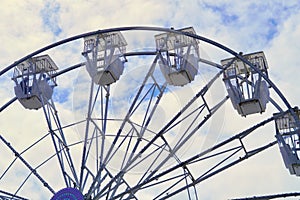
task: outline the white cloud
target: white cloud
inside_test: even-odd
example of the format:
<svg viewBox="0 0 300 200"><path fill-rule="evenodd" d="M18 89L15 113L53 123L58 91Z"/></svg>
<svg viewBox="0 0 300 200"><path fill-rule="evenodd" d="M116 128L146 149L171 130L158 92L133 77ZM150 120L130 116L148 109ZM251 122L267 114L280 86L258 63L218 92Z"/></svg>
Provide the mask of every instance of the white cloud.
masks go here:
<svg viewBox="0 0 300 200"><path fill-rule="evenodd" d="M292 105L297 105L300 100L298 95L299 91L297 86L298 84L298 78L297 74L299 65L300 63L298 58L300 43L298 39L300 35L300 27L298 21L300 14L299 10L295 15L284 21L284 22L280 27L280 34L272 41L272 45L268 48L267 53L269 59L269 63L270 67L271 77L278 80L278 86L287 97L291 101Z"/></svg>

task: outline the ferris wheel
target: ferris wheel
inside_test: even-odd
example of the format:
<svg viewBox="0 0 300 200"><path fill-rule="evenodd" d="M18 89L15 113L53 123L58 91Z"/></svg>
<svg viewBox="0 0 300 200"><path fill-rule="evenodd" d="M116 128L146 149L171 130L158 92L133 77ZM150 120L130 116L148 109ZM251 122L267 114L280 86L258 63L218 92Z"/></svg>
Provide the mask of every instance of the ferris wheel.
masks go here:
<svg viewBox="0 0 300 200"><path fill-rule="evenodd" d="M268 75L269 67L264 52L238 53L217 42L198 35L193 27L180 29L152 27L120 27L89 32L65 39L42 48L24 57L3 69L0 73L0 79L10 76L11 81L14 85L11 89L15 96L0 106L1 116L0 120L6 120L9 112L25 118L28 129L19 128L16 120L15 127L0 128L1 157L8 158L0 163L0 199L28 199L43 198L55 200L64 199L169 199L199 199L198 191L202 182L252 157L275 145L279 147L284 165L292 176L300 176L300 110L290 105L288 101ZM81 62L66 66L57 64L56 60L61 54L61 47L67 50L68 45L72 45L72 55L65 59L71 62L75 53ZM268 131L271 140L251 143L251 135ZM73 88L59 88L66 82L70 83ZM82 46L73 49L74 45Z"/></svg>

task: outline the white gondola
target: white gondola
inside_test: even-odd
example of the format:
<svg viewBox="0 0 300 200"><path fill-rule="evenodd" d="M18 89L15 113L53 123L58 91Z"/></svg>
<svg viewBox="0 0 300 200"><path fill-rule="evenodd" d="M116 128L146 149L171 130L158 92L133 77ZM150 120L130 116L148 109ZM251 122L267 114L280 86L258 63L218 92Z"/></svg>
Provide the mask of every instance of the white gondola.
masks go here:
<svg viewBox="0 0 300 200"><path fill-rule="evenodd" d="M16 85L14 88L15 94L19 101L25 108L30 109L39 109L44 105L52 98L53 90L56 85L55 78L52 78L52 76L58 68L51 58L47 55L43 55L41 56L33 57L19 64L15 67L14 72L13 79Z"/></svg>
<svg viewBox="0 0 300 200"><path fill-rule="evenodd" d="M84 38L84 49L83 54L87 60L86 64L86 68L90 76L95 83L102 86L111 84L117 81L123 73L125 61L121 59L126 50L126 46L127 44L123 36L120 32L113 32L111 33L95 35Z"/></svg>
<svg viewBox="0 0 300 200"><path fill-rule="evenodd" d="M193 81L198 72L198 68L199 54L198 44L197 40L187 36L178 34L170 33L164 33L155 36L156 44L156 48L162 53L162 57L159 62L160 67L161 71L164 76L166 80L170 85L179 86L183 86ZM190 28L180 29L179 31L187 32L192 34L196 34L193 28L189 27Z"/></svg>
<svg viewBox="0 0 300 200"><path fill-rule="evenodd" d="M300 176L300 158L299 160L300 152L300 133L299 120L300 112L298 108L294 108L294 112L296 116L297 122L296 121L293 115L289 112L282 116L279 115L281 114L274 114L276 126L276 135L280 150L285 166L289 171L292 175Z"/></svg>
<svg viewBox="0 0 300 200"><path fill-rule="evenodd" d="M266 110L266 106L269 101L269 90L267 82L261 77L261 75L254 70L248 65L242 61L237 58L225 71L223 80L225 84L228 94L234 107L240 115L245 116L256 113L261 113ZM255 66L260 71L267 76L267 71L268 65L265 56L263 52L257 52L253 53L242 56ZM222 66L224 67L231 62L235 58L230 58L221 61Z"/></svg>

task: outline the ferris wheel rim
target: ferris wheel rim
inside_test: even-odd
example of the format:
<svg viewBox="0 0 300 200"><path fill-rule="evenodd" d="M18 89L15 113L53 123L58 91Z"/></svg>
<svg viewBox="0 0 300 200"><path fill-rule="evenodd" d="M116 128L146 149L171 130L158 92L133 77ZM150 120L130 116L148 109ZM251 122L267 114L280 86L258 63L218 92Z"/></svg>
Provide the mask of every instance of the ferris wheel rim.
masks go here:
<svg viewBox="0 0 300 200"><path fill-rule="evenodd" d="M169 32L171 33L182 34L211 44L233 55L247 64L256 71L260 73L258 69L254 66L241 55L226 47L214 41L200 36L182 32L171 29L164 28L154 27L134 26L136 27L123 27L107 29L90 32L71 37L49 45L34 52L20 59L0 72L0 76L1 76L14 67L25 60L57 46L88 36L96 34L107 33L117 31L132 31L136 30L157 31ZM267 81L279 96L289 110L293 111L289 103L285 97L273 82L267 77L261 73L262 77ZM79 63L63 70L57 73L55 76L59 76L69 71L74 70L85 65L84 63ZM12 103L17 99L15 97L6 104L0 108L0 112L4 110ZM143 53L139 52L138 55ZM154 54L155 52L151 53Z"/></svg>

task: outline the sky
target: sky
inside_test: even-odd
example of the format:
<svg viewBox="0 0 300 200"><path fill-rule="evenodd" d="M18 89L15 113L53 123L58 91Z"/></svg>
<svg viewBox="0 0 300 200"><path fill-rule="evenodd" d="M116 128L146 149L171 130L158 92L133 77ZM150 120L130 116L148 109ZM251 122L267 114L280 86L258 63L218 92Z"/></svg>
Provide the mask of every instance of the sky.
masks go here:
<svg viewBox="0 0 300 200"><path fill-rule="evenodd" d="M292 106L299 106L299 80L297 72L300 65L299 57L300 41L300 4L298 0L285 1L281 0L250 1L228 0L188 0L184 1L170 0L163 1L153 0L146 1L136 0L115 1L93 0L55 0L49 1L35 0L31 1L3 0L0 4L0 71L21 58L45 46L69 37L88 32L103 29L130 26L149 26L179 29L192 26L198 35L214 40L238 52L250 53L264 50L269 66L269 76ZM198 185L199 199L223 199L295 192L300 192L299 177L291 176L285 168L277 145L258 155L211 178ZM26 110L16 102L0 113L0 134L13 143L18 150L23 151L38 138L42 136L36 133L47 133L47 128L44 121L39 123L43 112ZM58 78L58 86L55 90L53 98L58 109L63 114L62 121L68 123L78 119L84 114L79 110L74 110L76 106L80 107L87 97L86 88L82 88L81 81L86 79L86 73L83 68L77 71L68 73ZM191 144L201 143L203 149L231 136L241 130L248 128L249 124L259 122L267 116L272 116L272 108L263 115L255 115L244 118L239 116L228 101L217 118L212 121L207 132L215 133L212 138L203 133L196 136ZM112 95L117 97L119 107L110 112L117 114L133 96L125 91L136 91L137 87L128 83L139 82L136 78L147 59L133 60L138 67L129 68L123 75L122 82L115 85ZM61 70L85 60L81 54L83 48L82 41L75 41L45 52L51 56ZM166 119L173 108L182 107L185 103L182 97L191 97L203 83L207 81L211 75L209 70L200 70L198 79L189 87L179 90L173 87L168 90L170 96L175 96L176 102L173 107L166 102L162 102L159 112L164 113ZM127 32L128 51L134 50L155 48L154 41L150 40L152 33L142 32L136 35ZM0 107L14 97L14 84L11 79L13 69L0 77ZM254 148L261 144L265 144L274 140L274 127L268 127L249 139L248 144L250 148ZM202 55L207 59L217 63L229 54L203 43L199 43ZM11 191L15 190L12 183L24 176L22 169L22 163L18 163L7 179L0 180L0 190L7 189ZM37 182L34 178L21 193L25 196L34 199L49 199L49 193L44 194L36 186ZM13 159L12 154L4 144L0 143L0 174ZM38 154L32 153L27 157L33 164L43 157L51 154L47 141L39 147L44 150ZM219 95L219 91L224 91L224 87L221 83L209 93L211 103ZM56 180L44 167L44 174L49 182ZM186 154L200 153L196 147L192 147ZM50 163L47 169L51 169ZM30 196L31 190L34 194Z"/></svg>

